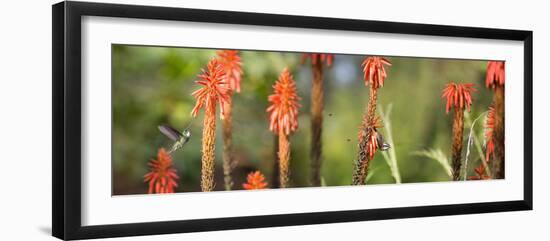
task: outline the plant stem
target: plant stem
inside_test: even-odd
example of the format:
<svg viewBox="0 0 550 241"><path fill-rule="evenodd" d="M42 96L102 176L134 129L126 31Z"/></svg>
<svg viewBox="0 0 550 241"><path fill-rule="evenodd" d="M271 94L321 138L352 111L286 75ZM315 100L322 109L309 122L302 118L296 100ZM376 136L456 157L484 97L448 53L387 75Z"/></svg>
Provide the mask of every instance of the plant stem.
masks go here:
<svg viewBox="0 0 550 241"><path fill-rule="evenodd" d="M493 132L494 132L495 147L494 152L493 170L493 174L495 179L501 179L505 178L505 163L504 130L505 126L504 117L504 86L496 85L495 91L493 99L495 111L495 123Z"/></svg>
<svg viewBox="0 0 550 241"><path fill-rule="evenodd" d="M372 125L370 126L373 121L375 116L377 97L377 89L372 87L371 84L370 89L369 103L367 107L366 116L364 116L360 132L358 149L359 149L358 155L355 163L353 176L352 183L354 185L362 185L366 184L366 179L365 179L368 174L368 167L370 160L370 154L367 147L368 143L371 138L373 131Z"/></svg>
<svg viewBox="0 0 550 241"><path fill-rule="evenodd" d="M273 161L272 178L272 182L271 184L272 188L278 188L280 187L279 176L279 170L278 151L278 146L279 144L278 137L279 136L275 135L273 137Z"/></svg>
<svg viewBox="0 0 550 241"><path fill-rule="evenodd" d="M366 152L367 148L366 146L367 144L367 137L365 136L359 143L359 154L354 166L354 170L352 182L353 185L365 185L366 183L365 177L367 176L367 171L369 162L368 155Z"/></svg>
<svg viewBox="0 0 550 241"><path fill-rule="evenodd" d="M461 165L461 154L463 145L462 143L463 139L464 119L464 111L460 108L454 108L454 117L452 133L453 133L452 146L452 157L453 179L454 181L458 181L460 177Z"/></svg>
<svg viewBox="0 0 550 241"><path fill-rule="evenodd" d="M464 162L463 175L463 180L467 180L468 164L469 157L470 151L470 147L475 140L475 132L474 128L476 123L479 119L485 115L485 113L483 113L477 117L473 122L470 120L469 115L467 115L466 120L470 126L470 130L469 131L467 145L466 150L466 154ZM483 164L485 164L483 157L481 157L482 163Z"/></svg>
<svg viewBox="0 0 550 241"><path fill-rule="evenodd" d="M215 153L214 155L215 147L215 132L216 128L215 113L215 102L211 102L205 109L205 115L203 125L202 153L201 166L201 188L203 192L212 191L214 187Z"/></svg>
<svg viewBox="0 0 550 241"><path fill-rule="evenodd" d="M311 163L311 186L321 186L321 174L320 176L322 161L322 132L324 92L323 87L323 61L318 61L312 65L313 71L313 75L311 95L311 149L310 153Z"/></svg>
<svg viewBox="0 0 550 241"><path fill-rule="evenodd" d="M228 102L224 104L225 106L224 110L223 129L223 162L224 182L225 190L231 190L233 185L231 174L233 167L232 144L232 100L233 99L229 98ZM231 93L228 94L231 96Z"/></svg>
<svg viewBox="0 0 550 241"><path fill-rule="evenodd" d="M283 128L280 128L279 135L279 149L278 153L279 159L279 177L280 187L282 188L286 188L288 187L289 177L289 168L290 148L290 144L288 138L288 137L284 132Z"/></svg>
<svg viewBox="0 0 550 241"><path fill-rule="evenodd" d="M488 167L487 161L485 158L485 154L483 151L482 145L478 137L477 137L474 132L473 138L476 149L478 153L478 155L482 162L482 164L486 170L486 171L490 177L491 175L490 171Z"/></svg>
<svg viewBox="0 0 550 241"><path fill-rule="evenodd" d="M381 152L383 156L390 168L393 177L396 183L399 184L401 183L401 179L397 162L396 152L395 150L396 148L394 144L393 139L391 125L390 116L392 109L392 104L388 104L387 110L386 114L381 106L379 109L380 115L384 124L384 129L386 133L386 141L391 147L390 149L384 152Z"/></svg>

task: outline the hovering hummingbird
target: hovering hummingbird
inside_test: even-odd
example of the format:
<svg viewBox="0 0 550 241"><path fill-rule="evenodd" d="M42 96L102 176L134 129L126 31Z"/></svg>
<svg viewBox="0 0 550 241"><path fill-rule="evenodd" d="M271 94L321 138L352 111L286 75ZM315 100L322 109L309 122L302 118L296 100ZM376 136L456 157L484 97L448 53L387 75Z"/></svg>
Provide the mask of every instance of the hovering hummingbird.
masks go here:
<svg viewBox="0 0 550 241"><path fill-rule="evenodd" d="M386 143L384 139L384 138L381 133L380 133L375 129L374 129L377 136L378 149L382 150L380 151L385 151L392 147L389 145L391 144Z"/></svg>
<svg viewBox="0 0 550 241"><path fill-rule="evenodd" d="M158 129L167 137L175 142L170 149L168 153L170 154L175 151L181 148L190 140L191 134L189 128L184 129L182 134L181 133L169 125L164 124L159 126L158 125Z"/></svg>

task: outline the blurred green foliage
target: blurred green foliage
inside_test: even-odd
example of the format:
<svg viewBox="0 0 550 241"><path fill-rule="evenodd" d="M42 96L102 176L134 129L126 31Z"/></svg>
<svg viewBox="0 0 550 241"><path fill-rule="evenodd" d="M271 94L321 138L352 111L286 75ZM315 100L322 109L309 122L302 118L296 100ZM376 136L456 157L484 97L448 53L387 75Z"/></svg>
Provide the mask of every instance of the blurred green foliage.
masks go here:
<svg viewBox="0 0 550 241"><path fill-rule="evenodd" d="M159 148L171 146L171 142L158 131L157 126L165 122L181 130L191 122L191 141L182 149L173 154L173 159L180 178L178 192L200 191L200 177L201 141L203 110L195 120L189 115L196 101L190 94L200 87L193 82L207 62L216 55L215 50L205 49L112 45L113 178L113 195L145 193L147 185L143 183L143 175L148 171L147 162L155 157ZM474 103L469 117L475 118L484 113L490 104L492 97L492 92L484 87L485 61L401 57L389 57L393 66L387 68L388 74L384 87L379 90L378 105L384 108L392 103L391 125L398 166L403 183L443 181L450 179L438 162L413 153L428 149L440 149L450 157L452 113L446 114L441 94L444 85L451 81L475 83ZM301 102L298 131L291 136L291 186L308 186L310 139L309 97L312 76L310 64L301 64L301 54L257 51L241 51L244 72L241 93L234 94L233 131L235 157L238 164L234 173L235 188L240 190L248 172L255 170L261 170L271 184L274 159L274 136L268 129L267 115L265 110L268 105L267 97L272 91L272 85L284 67L289 67L296 81ZM325 70L325 104L323 130L323 158L322 177L327 186L347 185L351 183L352 168L357 152L357 133L368 98L368 89L364 84L360 65L364 56L348 55L336 55L334 65ZM378 153L370 166L371 173L368 184L394 183L389 166ZM221 121L217 122L216 163L216 190L223 190L223 176L221 168ZM473 147L468 170L472 170L479 162L479 152ZM483 142L483 123L476 125L475 134ZM465 124L465 143L469 133L469 125Z"/></svg>

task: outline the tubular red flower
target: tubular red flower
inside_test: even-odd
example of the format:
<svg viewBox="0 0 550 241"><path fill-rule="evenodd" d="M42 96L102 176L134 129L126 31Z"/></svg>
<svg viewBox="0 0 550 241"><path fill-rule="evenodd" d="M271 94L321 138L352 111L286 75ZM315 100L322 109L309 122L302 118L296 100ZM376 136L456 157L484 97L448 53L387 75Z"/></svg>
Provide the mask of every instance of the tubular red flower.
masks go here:
<svg viewBox="0 0 550 241"><path fill-rule="evenodd" d="M204 86L203 87L193 92L192 94L197 100L196 104L191 113L193 117L197 116L199 111L202 107L209 108L215 107L217 101L220 105L220 109L223 117L224 109L224 104L228 102L229 100L227 83L224 81L225 77L224 71L221 64L220 66L217 59L214 58L210 60L207 66L207 70L201 69L202 73L198 76L200 80L194 81L197 83Z"/></svg>
<svg viewBox="0 0 550 241"><path fill-rule="evenodd" d="M364 75L365 87L370 83L372 87L376 89L380 87L383 87L385 79L387 75L384 65L391 66L391 64L389 60L385 58L381 57L367 57L362 64Z"/></svg>
<svg viewBox="0 0 550 241"><path fill-rule="evenodd" d="M156 160L152 159L148 164L150 168L150 172L144 175L144 182L149 182L149 186L148 193L173 193L176 186L178 186L177 181L179 178L177 174L177 170L173 166L172 159L170 155L166 152L164 148L160 148L158 152Z"/></svg>
<svg viewBox="0 0 550 241"><path fill-rule="evenodd" d="M367 146L368 156L371 161L373 159L379 145L377 135L378 135L377 130L378 128L382 128L383 126L381 123L380 117L376 116L369 122L370 121L364 119L357 137L361 143L363 138L368 138Z"/></svg>
<svg viewBox="0 0 550 241"><path fill-rule="evenodd" d="M273 87L275 93L269 96L268 99L271 104L266 111L269 112L270 130L279 135L279 128L283 129L284 134L288 135L298 128L298 110L300 106L299 101L300 99L297 94L296 84L287 68L285 68L280 75L279 78Z"/></svg>
<svg viewBox="0 0 550 241"><path fill-rule="evenodd" d="M473 87L473 83L459 84L452 82L447 84L443 91L442 98L446 98L447 102L446 103L446 113L450 112L451 107L463 109L466 107L468 108L468 111L470 111L470 107L472 103L472 92L477 91Z"/></svg>
<svg viewBox="0 0 550 241"><path fill-rule="evenodd" d="M265 180L265 176L259 171L255 171L248 174L247 179L247 183L243 183L243 188L247 190L262 189L266 189L268 184Z"/></svg>
<svg viewBox="0 0 550 241"><path fill-rule="evenodd" d="M325 62L327 66L331 66L333 62L334 58L334 55L332 54L320 54L314 53L312 54L303 54L302 57L302 64L309 58L311 59L311 63L314 65L315 65L320 61L321 63Z"/></svg>
<svg viewBox="0 0 550 241"><path fill-rule="evenodd" d="M493 88L497 86L497 85L502 86L504 85L505 81L505 63L502 61L488 61L486 77L486 81L485 81L487 89L488 88Z"/></svg>
<svg viewBox="0 0 550 241"><path fill-rule="evenodd" d="M242 74L243 74L242 67L241 57L239 55L239 51L235 50L218 50L217 53L219 61L225 73L225 81L228 85L228 88L234 91L239 93L241 88L240 82Z"/></svg>

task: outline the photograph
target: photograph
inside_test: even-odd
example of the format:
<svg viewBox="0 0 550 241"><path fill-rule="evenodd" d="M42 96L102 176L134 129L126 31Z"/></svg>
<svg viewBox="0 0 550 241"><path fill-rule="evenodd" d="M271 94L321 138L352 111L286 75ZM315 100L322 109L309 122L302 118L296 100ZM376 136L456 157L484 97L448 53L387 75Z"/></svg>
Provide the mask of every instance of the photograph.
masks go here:
<svg viewBox="0 0 550 241"><path fill-rule="evenodd" d="M255 1L61 0L47 1L9 1L2 7L2 84L2 151L3 175L0 240L41 240L232 241L333 241L348 237L369 240L469 241L526 240L549 237L550 199L546 145L550 135L550 81L545 69L550 49L549 9L543 1L529 2L487 0L456 4L433 1Z"/></svg>
<svg viewBox="0 0 550 241"><path fill-rule="evenodd" d="M505 62L500 60L430 58L410 56L356 55L332 53L310 53L136 45L111 44L112 195L150 194L292 188L319 188L358 185L372 185L461 181L486 181L505 178L504 133L504 102Z"/></svg>

